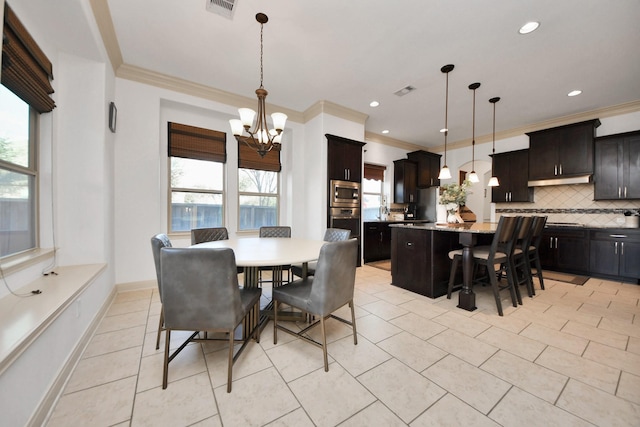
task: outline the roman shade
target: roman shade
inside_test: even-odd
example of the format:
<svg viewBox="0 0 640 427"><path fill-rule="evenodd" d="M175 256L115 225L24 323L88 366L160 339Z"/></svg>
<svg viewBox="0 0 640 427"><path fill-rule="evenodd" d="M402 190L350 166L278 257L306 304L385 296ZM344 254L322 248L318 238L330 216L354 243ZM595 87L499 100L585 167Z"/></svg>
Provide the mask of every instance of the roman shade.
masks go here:
<svg viewBox="0 0 640 427"><path fill-rule="evenodd" d="M261 157L258 153L242 142L238 142L238 167L241 168L279 172L281 171L280 152L280 147L274 147L271 151L267 152L265 156Z"/></svg>
<svg viewBox="0 0 640 427"><path fill-rule="evenodd" d="M51 112L55 106L55 102L50 96L54 91L49 80L53 80L52 65L48 59L8 5L5 2L2 50L2 62L1 83L32 107L39 113Z"/></svg>
<svg viewBox="0 0 640 427"><path fill-rule="evenodd" d="M223 132L196 127L172 122L168 122L168 148L170 157L178 157L226 163L226 134Z"/></svg>
<svg viewBox="0 0 640 427"><path fill-rule="evenodd" d="M387 167L378 165L368 164L364 163L364 178L369 180L373 180L384 181L384 173Z"/></svg>

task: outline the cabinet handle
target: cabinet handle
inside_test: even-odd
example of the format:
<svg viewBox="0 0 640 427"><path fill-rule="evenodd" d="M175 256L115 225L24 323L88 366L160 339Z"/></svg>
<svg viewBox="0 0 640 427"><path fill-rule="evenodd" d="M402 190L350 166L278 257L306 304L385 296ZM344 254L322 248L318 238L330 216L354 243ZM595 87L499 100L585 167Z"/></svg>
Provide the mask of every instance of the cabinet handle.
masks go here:
<svg viewBox="0 0 640 427"><path fill-rule="evenodd" d="M625 256L624 255L624 242L621 242L621 255Z"/></svg>
<svg viewBox="0 0 640 427"><path fill-rule="evenodd" d="M618 190L618 198L621 198L621 187L619 187Z"/></svg>
<svg viewBox="0 0 640 427"><path fill-rule="evenodd" d="M553 249L553 242L554 238L552 236L550 239L550 244L549 248L552 249Z"/></svg>
<svg viewBox="0 0 640 427"><path fill-rule="evenodd" d="M560 163L559 168L559 175L562 175L563 173L562 169L562 165Z"/></svg>
<svg viewBox="0 0 640 427"><path fill-rule="evenodd" d="M627 198L627 186L625 186L624 189L624 198Z"/></svg>
<svg viewBox="0 0 640 427"><path fill-rule="evenodd" d="M557 175L558 175L558 170L557 165L554 165L554 176Z"/></svg>
<svg viewBox="0 0 640 427"><path fill-rule="evenodd" d="M558 239L559 238L555 237L555 248L558 249Z"/></svg>
<svg viewBox="0 0 640 427"><path fill-rule="evenodd" d="M615 238L626 238L629 236L622 234L610 234L610 237Z"/></svg>
<svg viewBox="0 0 640 427"><path fill-rule="evenodd" d="M614 250L614 254L618 254L618 243L616 240Z"/></svg>
<svg viewBox="0 0 640 427"><path fill-rule="evenodd" d="M406 242L406 246L413 246L413 243L411 242Z"/></svg>
<svg viewBox="0 0 640 427"><path fill-rule="evenodd" d="M384 241L383 240L383 234L384 233L380 232L380 242Z"/></svg>

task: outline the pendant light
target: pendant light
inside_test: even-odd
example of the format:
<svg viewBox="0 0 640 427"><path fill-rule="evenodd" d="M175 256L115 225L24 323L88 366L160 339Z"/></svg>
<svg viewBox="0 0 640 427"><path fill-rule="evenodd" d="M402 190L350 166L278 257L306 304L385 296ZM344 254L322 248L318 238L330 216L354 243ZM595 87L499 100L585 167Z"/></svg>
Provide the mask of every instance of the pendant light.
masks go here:
<svg viewBox="0 0 640 427"><path fill-rule="evenodd" d="M489 102L493 104L493 137L492 154L495 154L495 112L496 104L499 100L500 102L500 97L494 97L489 100ZM492 175L488 183L488 186L493 187L500 186L498 178L494 175L493 174L493 168L492 171Z"/></svg>
<svg viewBox="0 0 640 427"><path fill-rule="evenodd" d="M440 171L438 178L440 180L447 179L451 179L451 173L447 165L447 147L448 125L448 88L449 74L454 68L454 64L449 64L441 67L441 72L446 74L446 87L445 110L445 124L444 128L439 131L444 133L444 165Z"/></svg>
<svg viewBox="0 0 640 427"><path fill-rule="evenodd" d="M479 178L475 170L475 107L476 93L476 89L480 87L481 84L478 82L470 84L468 88L473 91L473 103L472 126L472 171L468 176L468 180L473 183L479 182Z"/></svg>

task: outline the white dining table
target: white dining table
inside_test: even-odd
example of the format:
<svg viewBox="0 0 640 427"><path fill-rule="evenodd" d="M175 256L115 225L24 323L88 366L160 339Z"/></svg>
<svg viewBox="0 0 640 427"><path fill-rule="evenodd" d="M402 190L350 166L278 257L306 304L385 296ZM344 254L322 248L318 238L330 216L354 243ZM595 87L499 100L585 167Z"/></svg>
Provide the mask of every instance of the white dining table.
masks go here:
<svg viewBox="0 0 640 427"><path fill-rule="evenodd" d="M281 238L248 237L199 243L191 247L195 248L231 248L234 252L237 266L244 268L244 285L248 287L258 287L258 267L273 267L274 281L273 287L282 282L282 265L303 264L303 271L307 266L308 262L318 259L321 247L327 242L321 240L298 238Z"/></svg>

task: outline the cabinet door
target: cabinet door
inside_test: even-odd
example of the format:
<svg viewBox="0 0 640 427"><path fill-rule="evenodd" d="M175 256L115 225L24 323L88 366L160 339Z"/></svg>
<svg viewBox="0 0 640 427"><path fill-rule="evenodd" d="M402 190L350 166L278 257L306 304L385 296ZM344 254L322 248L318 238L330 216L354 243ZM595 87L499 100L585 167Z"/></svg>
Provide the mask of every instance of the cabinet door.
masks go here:
<svg viewBox="0 0 640 427"><path fill-rule="evenodd" d="M619 275L624 277L640 279L640 243L630 242L624 242L624 245L620 247L620 268Z"/></svg>
<svg viewBox="0 0 640 427"><path fill-rule="evenodd" d="M577 236L557 236L557 265L558 269L569 271L576 273L588 273L589 269L589 242L585 235Z"/></svg>
<svg viewBox="0 0 640 427"><path fill-rule="evenodd" d="M417 201L417 164L406 159L402 159L394 161L394 203L413 203Z"/></svg>
<svg viewBox="0 0 640 427"><path fill-rule="evenodd" d="M532 190L528 186L529 156L528 150L514 151L508 158L510 172L509 170L510 193L510 202L529 202L533 200Z"/></svg>
<svg viewBox="0 0 640 427"><path fill-rule="evenodd" d="M594 126L593 122L586 122L578 125L568 127L564 129L561 135L561 143L558 147L559 153L558 161L559 165L558 175L566 176L592 174L593 172Z"/></svg>
<svg viewBox="0 0 640 427"><path fill-rule="evenodd" d="M345 168L348 174L347 179L348 181L357 182L361 182L362 178L362 147L358 145L352 144L345 144L343 151Z"/></svg>
<svg viewBox="0 0 640 427"><path fill-rule="evenodd" d="M618 199L620 186L619 175L622 175L622 170L620 162L623 146L618 140L612 139L597 141L595 147L595 167L594 200Z"/></svg>
<svg viewBox="0 0 640 427"><path fill-rule="evenodd" d="M552 235L544 231L543 234L539 250L539 254L541 265L544 269L549 269L553 270L557 268L555 260L555 249L554 245L555 239Z"/></svg>
<svg viewBox="0 0 640 427"><path fill-rule="evenodd" d="M492 196L492 203L503 203L508 201L507 195L509 191L508 187L509 177L509 171L510 171L508 159L504 154L497 154L492 157L493 169L493 173L498 179L501 185L491 188Z"/></svg>
<svg viewBox="0 0 640 427"><path fill-rule="evenodd" d="M536 180L553 177L557 175L558 156L558 146L559 144L558 135L552 132L547 131L530 135L529 158L529 180Z"/></svg>
<svg viewBox="0 0 640 427"><path fill-rule="evenodd" d="M439 185L438 177L440 168L440 155L420 150L413 152L407 154L408 159L417 163L417 188L426 188Z"/></svg>
<svg viewBox="0 0 640 427"><path fill-rule="evenodd" d="M328 145L328 179L343 180L355 182L361 182L362 176L362 147L364 143L348 140L344 138L327 135Z"/></svg>
<svg viewBox="0 0 640 427"><path fill-rule="evenodd" d="M392 284L414 292L424 294L424 287L427 280L425 259L431 234L430 232L417 232L412 229L406 230L398 228L394 228L393 232L392 247Z"/></svg>
<svg viewBox="0 0 640 427"><path fill-rule="evenodd" d="M381 231L380 254L380 259L391 259L391 227L387 224L381 224Z"/></svg>
<svg viewBox="0 0 640 427"><path fill-rule="evenodd" d="M615 242L610 240L591 240L590 245L590 272L608 275L617 276L619 271L619 257L616 251Z"/></svg>
<svg viewBox="0 0 640 427"><path fill-rule="evenodd" d="M624 146L623 167L623 180L624 188L622 192L626 197L626 199L640 199L640 134L625 138Z"/></svg>
<svg viewBox="0 0 640 427"><path fill-rule="evenodd" d="M382 259L380 253L381 229L380 225L375 223L364 223L364 262L370 262Z"/></svg>

